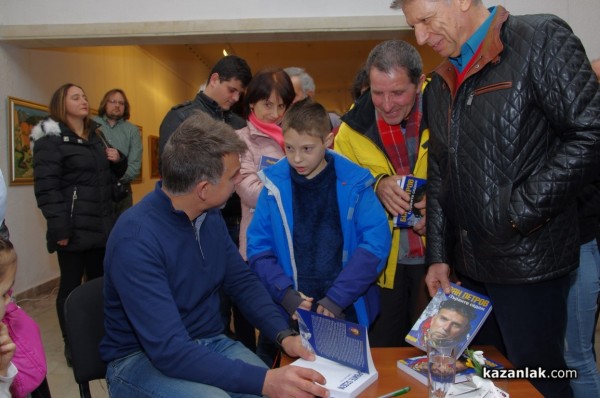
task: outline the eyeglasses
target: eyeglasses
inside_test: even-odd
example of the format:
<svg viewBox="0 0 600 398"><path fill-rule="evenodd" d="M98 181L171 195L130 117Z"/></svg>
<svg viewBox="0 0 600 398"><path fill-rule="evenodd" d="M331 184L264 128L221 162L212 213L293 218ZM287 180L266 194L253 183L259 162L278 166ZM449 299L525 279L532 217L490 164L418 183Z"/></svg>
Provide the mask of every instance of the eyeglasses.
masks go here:
<svg viewBox="0 0 600 398"><path fill-rule="evenodd" d="M125 105L125 102L123 101L112 99L108 101L110 104L116 105L123 106Z"/></svg>

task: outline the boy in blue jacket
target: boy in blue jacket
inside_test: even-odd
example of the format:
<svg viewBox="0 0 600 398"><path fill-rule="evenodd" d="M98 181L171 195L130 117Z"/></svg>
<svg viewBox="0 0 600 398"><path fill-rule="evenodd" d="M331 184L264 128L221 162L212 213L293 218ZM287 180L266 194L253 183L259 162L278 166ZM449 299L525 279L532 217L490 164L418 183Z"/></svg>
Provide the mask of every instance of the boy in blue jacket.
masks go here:
<svg viewBox="0 0 600 398"><path fill-rule="evenodd" d="M292 318L298 307L369 326L379 312L379 296L375 282L384 267L391 246L391 237L386 214L372 188L374 180L369 171L328 149L333 139L326 110L322 105L308 100L295 103L283 118L282 125L286 157L274 165L260 171L259 176L264 183L248 233L248 257L250 266L262 280L274 301Z"/></svg>

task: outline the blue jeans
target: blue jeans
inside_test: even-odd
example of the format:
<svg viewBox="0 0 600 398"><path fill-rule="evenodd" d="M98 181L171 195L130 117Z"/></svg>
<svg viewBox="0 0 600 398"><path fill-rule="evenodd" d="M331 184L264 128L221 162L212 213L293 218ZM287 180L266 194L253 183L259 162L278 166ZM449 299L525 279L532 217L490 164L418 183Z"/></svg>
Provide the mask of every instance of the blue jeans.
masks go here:
<svg viewBox="0 0 600 398"><path fill-rule="evenodd" d="M568 367L578 371L578 378L571 380L571 386L576 398L600 397L600 377L593 351L593 341L595 334L595 317L597 306L598 295L600 291L600 256L596 239L581 246L579 268L571 273L571 284L568 299L568 317L565 341L565 360Z"/></svg>
<svg viewBox="0 0 600 398"><path fill-rule="evenodd" d="M219 388L187 380L173 378L166 376L154 367L147 356L140 351L113 361L109 363L106 376L110 397L119 398L123 397L132 398L152 397L159 398L214 398L257 398L257 395L244 394L227 392ZM197 342L229 358L238 359L256 366L266 368L265 364L258 357L239 342L230 339L223 335L219 335L211 338L197 340Z"/></svg>

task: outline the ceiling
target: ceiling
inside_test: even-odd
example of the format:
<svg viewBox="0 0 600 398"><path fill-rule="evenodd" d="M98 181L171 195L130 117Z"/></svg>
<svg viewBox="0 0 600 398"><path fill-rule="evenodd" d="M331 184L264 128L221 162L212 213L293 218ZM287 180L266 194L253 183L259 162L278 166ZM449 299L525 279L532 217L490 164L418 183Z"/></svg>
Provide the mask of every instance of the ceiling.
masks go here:
<svg viewBox="0 0 600 398"><path fill-rule="evenodd" d="M145 47L159 58L177 59L181 57L197 57L208 69L223 56L224 48L230 54L238 55L246 60L254 73L264 68L297 66L303 68L313 77L316 87L315 98L330 110L342 113L349 107L352 101L350 91L354 77L365 61L372 48L383 40L392 39L403 39L415 45L412 31L378 32L377 38L342 40L338 36L335 40L303 41L212 43L194 44L173 44L166 46L151 46ZM424 59L424 70L428 71L441 61L439 57L428 48L418 47ZM198 76L197 86L203 83L207 76Z"/></svg>
<svg viewBox="0 0 600 398"><path fill-rule="evenodd" d="M341 113L345 112L351 104L350 88L356 74L375 45L385 40L394 39L406 40L416 46L413 31L394 20L381 22L385 27L361 27L343 31L323 28L310 32L299 31L283 33L274 31L268 33L250 34L151 34L129 36L125 31L115 35L101 34L102 30L96 26L89 27L90 31L80 35L71 34L71 30L77 31L76 27L55 27L51 25L37 28L32 31L5 27L0 38L15 45L30 48L43 48L134 45L142 47L163 63L178 66L200 62L209 70L223 55L223 49L246 60L254 73L264 68L297 66L305 69L314 79L316 86L315 98L329 110ZM424 71L428 72L442 60L427 46L418 48L424 60ZM195 88L206 82L207 75L196 73L194 69L186 73L185 79ZM103 27L118 31L122 27ZM66 29L57 33L51 29ZM401 26L396 30L389 26ZM286 22L293 25L293 21Z"/></svg>

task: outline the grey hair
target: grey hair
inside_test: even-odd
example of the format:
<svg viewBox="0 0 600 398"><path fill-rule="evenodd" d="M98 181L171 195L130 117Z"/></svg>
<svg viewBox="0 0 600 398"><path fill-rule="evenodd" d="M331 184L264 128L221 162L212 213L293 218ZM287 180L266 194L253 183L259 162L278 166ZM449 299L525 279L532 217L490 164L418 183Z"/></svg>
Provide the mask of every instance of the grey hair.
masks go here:
<svg viewBox="0 0 600 398"><path fill-rule="evenodd" d="M371 50L366 62L366 68L369 73L373 67L380 71L388 74L397 68L403 68L407 70L408 77L413 84L417 85L422 74L423 66L422 60L416 48L407 42L399 40L389 40L379 44Z"/></svg>
<svg viewBox="0 0 600 398"><path fill-rule="evenodd" d="M189 117L176 129L167 142L161 156L163 188L174 195L188 194L200 181L208 181L214 184L218 183L224 171L223 157L228 154L234 154L241 155L247 150L247 146L238 136L232 128L223 122L215 119L203 112L198 111Z"/></svg>
<svg viewBox="0 0 600 398"><path fill-rule="evenodd" d="M395 9L401 9L405 3L412 1L413 0L393 0L390 6L390 8ZM474 5L482 2L482 0L473 0ZM441 1L443 0L427 0L425 1L436 2ZM450 3L451 0L446 0L447 3Z"/></svg>
<svg viewBox="0 0 600 398"><path fill-rule="evenodd" d="M289 67L284 69L284 70L291 78L297 76L300 81L302 89L305 95L309 92L315 92L316 88L313 78L302 68L298 67Z"/></svg>

